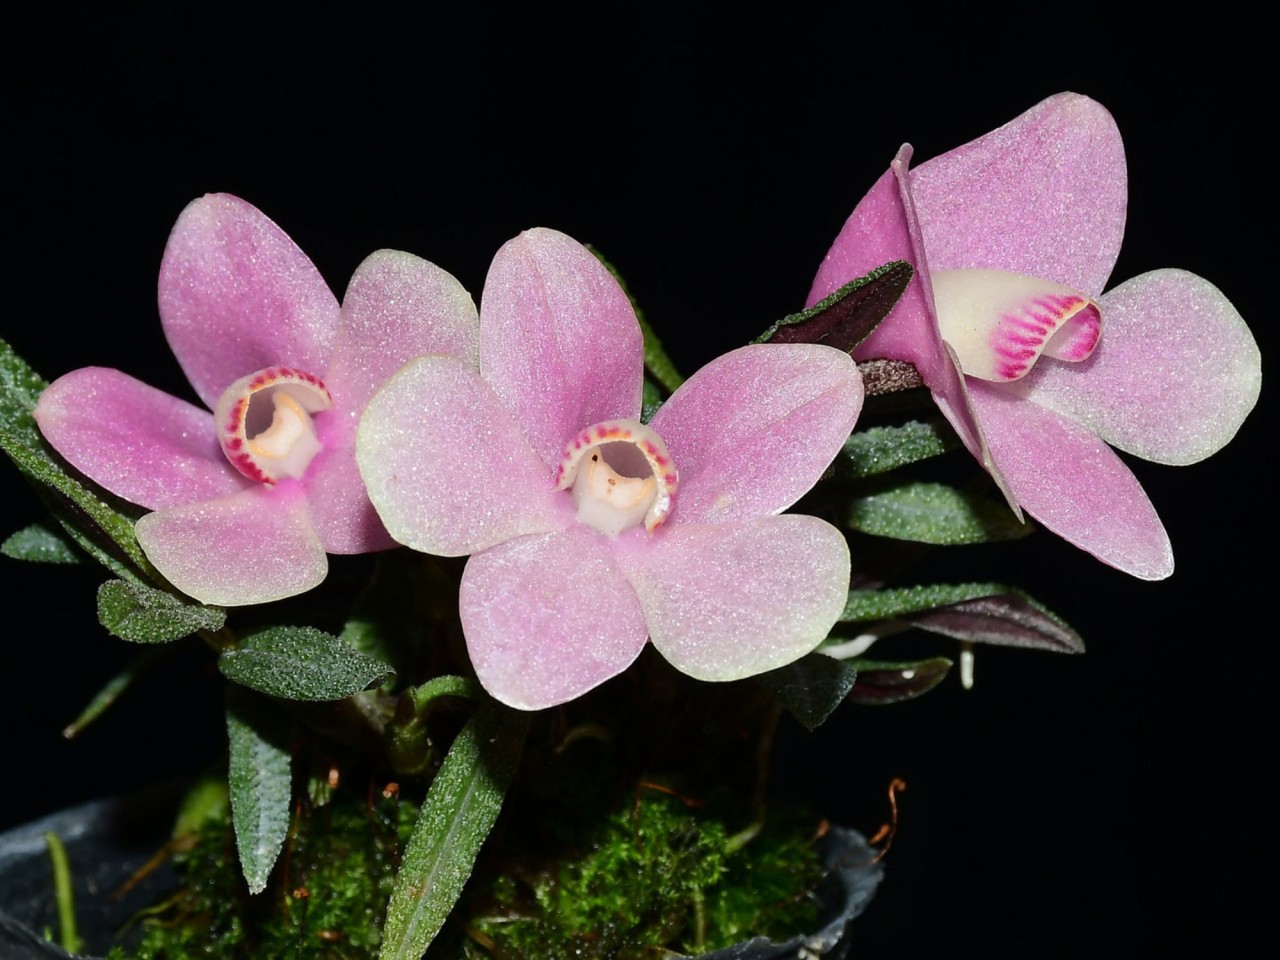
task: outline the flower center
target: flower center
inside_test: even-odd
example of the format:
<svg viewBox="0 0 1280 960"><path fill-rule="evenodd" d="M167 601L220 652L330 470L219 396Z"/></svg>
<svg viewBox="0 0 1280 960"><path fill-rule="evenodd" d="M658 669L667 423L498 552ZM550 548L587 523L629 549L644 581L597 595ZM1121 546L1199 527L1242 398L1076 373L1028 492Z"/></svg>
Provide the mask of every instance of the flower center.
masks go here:
<svg viewBox="0 0 1280 960"><path fill-rule="evenodd" d="M1080 362L1090 357L1102 334L1102 317L1097 301L1064 285L1006 271L978 269L938 270L930 273L941 335L955 352L964 374L981 379L1005 383L1024 377L1042 354L1066 362Z"/></svg>
<svg viewBox="0 0 1280 960"><path fill-rule="evenodd" d="M262 483L273 484L284 478L300 479L323 445L317 437L311 414L331 408L332 400L327 387L318 377L301 370L285 367L270 367L237 380L220 397L214 411L219 443L232 465L245 476Z"/></svg>
<svg viewBox="0 0 1280 960"><path fill-rule="evenodd" d="M613 420L589 426L568 443L557 472L557 490L571 489L580 522L613 536L644 523L646 530L651 532L664 522L671 510L678 481L677 471L662 439L651 428L631 420Z"/></svg>

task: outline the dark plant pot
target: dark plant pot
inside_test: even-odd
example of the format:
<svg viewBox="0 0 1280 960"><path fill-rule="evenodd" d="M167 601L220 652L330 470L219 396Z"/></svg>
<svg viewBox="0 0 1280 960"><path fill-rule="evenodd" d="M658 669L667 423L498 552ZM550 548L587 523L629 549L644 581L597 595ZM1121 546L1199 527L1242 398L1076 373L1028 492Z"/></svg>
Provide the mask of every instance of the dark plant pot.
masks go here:
<svg viewBox="0 0 1280 960"><path fill-rule="evenodd" d="M110 949L137 911L161 899L178 885L178 876L166 865L155 870L120 899L112 896L166 841L182 787L178 786L133 797L97 801L57 813L0 835L0 956L5 960L94 960ZM786 960L792 958L839 960L848 954L850 922L865 909L881 880L883 869L863 837L854 831L834 826L820 842L823 861L830 871L819 893L827 907L819 931L777 944L762 937L705 954L699 960ZM71 865L78 930L88 953L73 955L45 939L44 933L58 931L51 863L44 835L53 832L63 841Z"/></svg>

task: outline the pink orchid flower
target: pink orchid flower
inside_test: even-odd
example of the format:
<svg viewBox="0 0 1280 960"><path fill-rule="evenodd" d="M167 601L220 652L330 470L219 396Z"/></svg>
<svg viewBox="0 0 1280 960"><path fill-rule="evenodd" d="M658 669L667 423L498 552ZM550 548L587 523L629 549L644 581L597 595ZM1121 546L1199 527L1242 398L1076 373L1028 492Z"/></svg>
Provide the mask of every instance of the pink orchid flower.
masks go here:
<svg viewBox="0 0 1280 960"><path fill-rule="evenodd" d="M826 522L807 516L776 516L816 483L855 425L863 387L853 360L838 350L809 344L752 346L721 356L686 382L646 425L640 423L644 346L634 311L620 287L589 251L562 233L536 228L507 243L494 258L481 299L479 367L449 355L418 358L390 380L370 401L357 434L357 458L372 501L392 536L414 549L443 556L468 556L458 606L470 656L482 685L499 700L518 709L538 709L569 701L625 670L650 640L677 669L704 680L734 680L782 666L813 650L826 636L847 601L851 560L844 537Z"/></svg>
<svg viewBox="0 0 1280 960"><path fill-rule="evenodd" d="M354 459L354 437L359 414L378 385L412 357L440 351L469 359L475 356L478 318L473 301L451 275L410 254L379 250L359 265L341 307L312 263L282 230L253 206L231 195L208 195L186 206L169 237L160 272L159 308L166 337L205 410L149 386L117 370L91 367L73 371L48 386L34 412L44 436L65 459L107 490L153 511L136 522L136 535L150 562L177 588L202 602L223 605L262 603L301 593L321 583L327 572L327 554L361 553L395 546L368 502Z"/></svg>
<svg viewBox="0 0 1280 960"><path fill-rule="evenodd" d="M916 366L941 409L1017 510L1023 508L1044 526L1113 567L1144 579L1164 579L1174 568L1167 533L1137 479L1110 447L1163 464L1192 464L1227 444L1254 405L1260 389L1260 352L1245 323L1221 292L1199 276L1171 268L1144 274L1102 294L1120 248L1127 199L1126 169L1121 137L1108 111L1087 97L1067 93L1051 97L997 130L908 171L909 145L851 214L817 274L808 302L813 304L849 280L891 259L907 259L918 271L905 296L855 355L908 360Z"/></svg>

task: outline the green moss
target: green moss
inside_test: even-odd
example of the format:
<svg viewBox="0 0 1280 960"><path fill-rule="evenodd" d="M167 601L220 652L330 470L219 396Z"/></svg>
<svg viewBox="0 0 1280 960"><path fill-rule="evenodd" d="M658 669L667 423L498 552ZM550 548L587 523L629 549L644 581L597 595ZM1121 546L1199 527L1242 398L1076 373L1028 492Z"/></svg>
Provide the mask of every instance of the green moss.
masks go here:
<svg viewBox="0 0 1280 960"><path fill-rule="evenodd" d="M380 936L382 913L389 896L397 858L417 811L409 805L381 797L372 805L363 797L347 797L295 818L287 845L266 893L250 898L239 871L229 822L213 821L200 828L195 844L178 865L185 883L175 896L139 921L142 927L141 941L132 955L117 947L108 960L196 960L201 957L222 960L344 960L374 956Z"/></svg>
<svg viewBox="0 0 1280 960"><path fill-rule="evenodd" d="M614 814L579 836L567 855L502 873L489 884L488 905L472 918L463 956L503 958L653 958L658 946L696 954L763 934L781 940L817 926L817 905L806 893L814 888L822 874L809 837L794 823L778 822L737 850L725 823L713 813L689 807L675 796L647 791L631 808Z"/></svg>

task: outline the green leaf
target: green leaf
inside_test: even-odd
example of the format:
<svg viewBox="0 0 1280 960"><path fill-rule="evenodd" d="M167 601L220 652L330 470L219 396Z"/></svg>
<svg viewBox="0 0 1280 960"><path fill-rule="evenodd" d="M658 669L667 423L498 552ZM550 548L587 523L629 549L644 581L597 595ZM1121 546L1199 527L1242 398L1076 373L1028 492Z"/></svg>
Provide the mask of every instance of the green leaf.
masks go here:
<svg viewBox="0 0 1280 960"><path fill-rule="evenodd" d="M643 381L641 412L641 421L647 424L661 406L663 402L663 396L657 385L646 376Z"/></svg>
<svg viewBox="0 0 1280 960"><path fill-rule="evenodd" d="M765 331L753 342L794 343L821 343L847 352L851 351L869 335L898 301L913 276L913 269L907 261L893 261L849 282L809 309L783 318Z"/></svg>
<svg viewBox="0 0 1280 960"><path fill-rule="evenodd" d="M15 559L36 562L59 564L76 564L80 562L80 557L62 535L41 524L36 523L14 533L0 545L0 553Z"/></svg>
<svg viewBox="0 0 1280 960"><path fill-rule="evenodd" d="M142 673L154 663L164 651L164 647L154 647L132 661L123 669L109 680L94 696L73 722L63 729L62 734L66 739L72 739L111 707Z"/></svg>
<svg viewBox="0 0 1280 960"><path fill-rule="evenodd" d="M952 661L942 657L908 662L888 662L857 660L858 678L849 696L851 702L866 705L878 705L894 703L916 698L932 689L945 678L952 665Z"/></svg>
<svg viewBox="0 0 1280 960"><path fill-rule="evenodd" d="M1017 539L1030 533L1033 528L1018 521L1006 505L938 483L917 482L894 487L855 499L851 502L847 516L848 526L860 532L880 536L940 545L953 545Z"/></svg>
<svg viewBox="0 0 1280 960"><path fill-rule="evenodd" d="M956 584L925 585L879 590L851 590L844 611L839 618L843 622L868 622L897 618L908 614L969 600L1009 593L1014 589L994 582Z"/></svg>
<svg viewBox="0 0 1280 960"><path fill-rule="evenodd" d="M822 724L853 688L858 674L857 668L849 661L838 660L820 653L814 653L788 665L760 675L757 679L777 695L789 712L811 732Z"/></svg>
<svg viewBox="0 0 1280 960"><path fill-rule="evenodd" d="M118 506L115 498L93 492L67 471L59 459L53 455L40 434L31 413L46 383L0 339L0 447L29 479L35 482L38 492L57 520L79 545L119 577L138 580L138 571L154 574L136 541L132 518Z"/></svg>
<svg viewBox="0 0 1280 960"><path fill-rule="evenodd" d="M226 612L222 608L187 602L170 593L134 581L115 580L102 583L97 594L98 616L101 624L112 634L124 640L140 643L167 643L203 630L215 632L225 624Z"/></svg>
<svg viewBox="0 0 1280 960"><path fill-rule="evenodd" d="M426 797L396 877L383 932L380 960L419 960L446 921L472 871L477 856L495 821L518 763L531 715L490 701L482 705L455 740Z"/></svg>
<svg viewBox="0 0 1280 960"><path fill-rule="evenodd" d="M844 475L859 478L885 473L915 462L947 453L960 445L955 433L940 418L927 421L912 421L899 426L871 428L854 432L844 444L842 457L838 462Z"/></svg>
<svg viewBox="0 0 1280 960"><path fill-rule="evenodd" d="M311 701L339 700L384 682L396 672L385 662L363 653L336 637L311 627L274 627L246 636L238 649L224 652L218 660L219 671L228 679L262 693L290 700Z"/></svg>
<svg viewBox="0 0 1280 960"><path fill-rule="evenodd" d="M291 779L288 729L270 704L239 688L228 687L227 724L230 751L229 788L233 824L241 867L250 892L255 894L263 891L288 832L290 816Z"/></svg>

